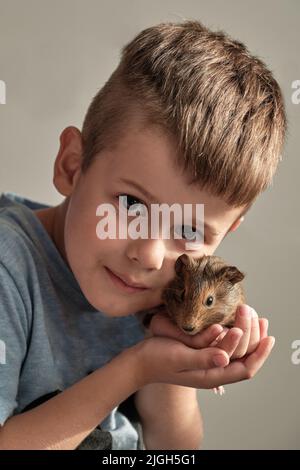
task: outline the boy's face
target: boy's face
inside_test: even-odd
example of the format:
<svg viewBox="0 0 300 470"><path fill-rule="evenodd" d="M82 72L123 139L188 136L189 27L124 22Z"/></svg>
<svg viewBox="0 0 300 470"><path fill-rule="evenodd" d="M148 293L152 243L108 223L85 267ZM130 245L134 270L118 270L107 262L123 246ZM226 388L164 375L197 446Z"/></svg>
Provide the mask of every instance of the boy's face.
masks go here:
<svg viewBox="0 0 300 470"><path fill-rule="evenodd" d="M175 276L174 265L177 258L184 253L194 257L213 254L228 231L236 229L240 222L239 218L243 208L232 208L221 200L188 184L187 179L173 164L176 147L170 138L153 127L141 130L136 127L122 138L114 150L105 150L93 162L85 174L81 173L81 135L77 128L67 127L61 135L61 143L55 166L54 183L59 192L67 197L61 205L44 211L49 214L43 218L53 239L75 276L87 300L97 309L111 316L123 316L159 305L163 288ZM146 205L150 215L150 203L204 204L205 224L211 225L215 230L215 234L206 229L204 243L194 250L186 250L186 239L162 239L99 239L96 234L96 226L100 219L96 214L96 208L102 203L111 203L118 213L120 195L127 195L129 206L140 201ZM147 288L130 290L114 277L112 272L132 283L146 286ZM134 184L138 185L153 196L153 201L140 190Z"/></svg>

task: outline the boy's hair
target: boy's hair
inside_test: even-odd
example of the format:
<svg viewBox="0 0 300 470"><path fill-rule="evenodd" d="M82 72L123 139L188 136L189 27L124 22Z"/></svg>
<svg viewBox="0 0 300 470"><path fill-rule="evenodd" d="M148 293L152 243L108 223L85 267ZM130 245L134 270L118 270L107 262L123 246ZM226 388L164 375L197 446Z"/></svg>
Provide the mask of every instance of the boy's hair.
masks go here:
<svg viewBox="0 0 300 470"><path fill-rule="evenodd" d="M282 158L287 122L281 90L271 72L259 58L250 54L244 44L231 38L223 31L213 32L198 21L186 20L180 23L164 23L145 29L123 48L119 65L93 99L85 117L82 130L83 146L82 172L88 169L96 155L104 149L113 148L128 129L128 124L134 115L139 117L139 126L157 125L173 137L178 147L178 153L175 157L179 166L191 176L191 181L212 194L223 198L225 202L234 207L245 206L249 208L257 196L271 184L278 164Z"/></svg>

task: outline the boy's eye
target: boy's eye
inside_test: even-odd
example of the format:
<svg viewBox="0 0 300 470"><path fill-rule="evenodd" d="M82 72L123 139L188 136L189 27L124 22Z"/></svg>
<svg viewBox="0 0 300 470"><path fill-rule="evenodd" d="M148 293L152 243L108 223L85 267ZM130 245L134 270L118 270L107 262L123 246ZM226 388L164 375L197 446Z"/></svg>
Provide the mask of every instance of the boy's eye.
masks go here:
<svg viewBox="0 0 300 470"><path fill-rule="evenodd" d="M126 210L133 212L132 216L133 215L137 216L146 214L146 207L144 203L137 198L131 195L127 194L122 194L117 197L121 199L121 203ZM138 210L136 206L140 205L142 207Z"/></svg>
<svg viewBox="0 0 300 470"><path fill-rule="evenodd" d="M128 212L129 210L129 215L138 216L145 216L149 215L148 213L146 204L142 201L136 197L129 194L121 194L116 197L121 200L121 204ZM202 233L197 230L193 227L185 225L178 226L180 227L175 227L174 231L182 238L186 240L195 243L198 247L197 241L200 241L201 245L204 240Z"/></svg>
<svg viewBox="0 0 300 470"><path fill-rule="evenodd" d="M181 238L185 239L186 240L192 241L196 238L198 240L203 240L203 238L202 233L197 230L194 227L183 225L178 228L175 228L175 232L179 234Z"/></svg>

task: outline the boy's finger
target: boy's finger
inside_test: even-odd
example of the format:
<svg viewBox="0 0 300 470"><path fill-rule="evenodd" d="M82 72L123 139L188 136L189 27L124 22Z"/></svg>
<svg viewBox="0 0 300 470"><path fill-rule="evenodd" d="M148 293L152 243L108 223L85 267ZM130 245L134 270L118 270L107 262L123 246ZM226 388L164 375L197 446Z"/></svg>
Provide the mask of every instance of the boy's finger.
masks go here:
<svg viewBox="0 0 300 470"><path fill-rule="evenodd" d="M182 379L182 383L185 383L189 386L197 388L213 388L222 385L233 383L252 378L262 366L268 357L274 345L275 339L274 337L267 337L262 340L256 350L247 357L246 361L242 361L238 359L229 363L226 367L217 367L206 370L196 371L197 370L184 371L180 373Z"/></svg>
<svg viewBox="0 0 300 470"><path fill-rule="evenodd" d="M219 324L213 324L202 332L199 333L193 336L190 336L190 343L191 347L198 348L205 348L211 345L220 335L223 331L223 327ZM183 335L186 336L188 335Z"/></svg>
<svg viewBox="0 0 300 470"><path fill-rule="evenodd" d="M213 342L208 345L212 346L216 346L224 337L229 329L230 328L224 327L223 326L223 330Z"/></svg>
<svg viewBox="0 0 300 470"><path fill-rule="evenodd" d="M239 328L234 327L230 329L229 329L223 339L217 343L217 347L226 351L229 356L230 357L236 349L242 336L243 336L243 331Z"/></svg>
<svg viewBox="0 0 300 470"><path fill-rule="evenodd" d="M262 366L265 361L269 355L275 343L275 337L269 336L261 340L260 344L256 350L245 359L244 366L245 366L249 376L253 377Z"/></svg>
<svg viewBox="0 0 300 470"><path fill-rule="evenodd" d="M252 313L251 330L250 334L249 343L247 351L247 355L253 352L257 347L260 341L260 332L259 319L257 314L255 310L253 309L252 308Z"/></svg>
<svg viewBox="0 0 300 470"><path fill-rule="evenodd" d="M204 348L208 347L213 340L220 335L223 329L221 325L217 324L212 325L203 331L193 336L188 335L181 330L171 319L166 316L162 314L156 314L151 321L151 332L156 336L165 336L171 338L176 339L181 342L187 346L194 348Z"/></svg>
<svg viewBox="0 0 300 470"><path fill-rule="evenodd" d="M234 326L239 328L243 330L243 335L236 349L233 354L233 358L237 358L242 357L246 354L248 348L250 337L252 316L251 311L251 307L245 304L240 306L236 316L236 320Z"/></svg>
<svg viewBox="0 0 300 470"><path fill-rule="evenodd" d="M252 378L258 371L262 366L266 360L270 353L275 343L275 337L266 337L261 340L257 349L245 358L240 360L238 359L234 361L229 365L234 367L230 372L237 376L242 376L238 380L244 380ZM232 376L229 377L232 378ZM227 378L224 379L227 380Z"/></svg>
<svg viewBox="0 0 300 470"><path fill-rule="evenodd" d="M269 324L268 319L264 318L260 318L259 321L260 335L260 339L267 337L268 327Z"/></svg>

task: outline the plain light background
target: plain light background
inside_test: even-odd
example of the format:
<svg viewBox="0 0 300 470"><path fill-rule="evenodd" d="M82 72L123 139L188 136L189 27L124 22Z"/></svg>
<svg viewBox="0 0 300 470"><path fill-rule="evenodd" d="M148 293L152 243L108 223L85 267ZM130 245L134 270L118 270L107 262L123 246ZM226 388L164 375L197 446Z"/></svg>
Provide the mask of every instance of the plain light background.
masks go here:
<svg viewBox="0 0 300 470"><path fill-rule="evenodd" d="M60 132L70 124L80 128L89 102L106 81L118 63L121 47L144 28L165 21L180 21L184 19L197 19L214 30L223 29L233 37L245 43L252 53L262 58L273 72L284 93L289 127L283 161L280 165L272 187L260 197L250 211L241 227L227 238L216 252L246 273L245 285L248 304L255 308L259 316L269 318L269 334L275 336L276 342L271 355L263 367L253 379L226 386L226 394L220 397L207 390L199 390L198 395L205 426L204 449L300 449L300 366L292 363L292 342L300 338L299 283L300 240L299 233L299 136L300 106L292 103L292 82L300 79L299 54L300 35L299 30L300 3L296 0L237 1L195 0L176 1L98 0L0 0L0 79L6 82L6 104L0 106L0 191L12 191L38 201L55 205L63 200L52 184L53 165L58 149Z"/></svg>

